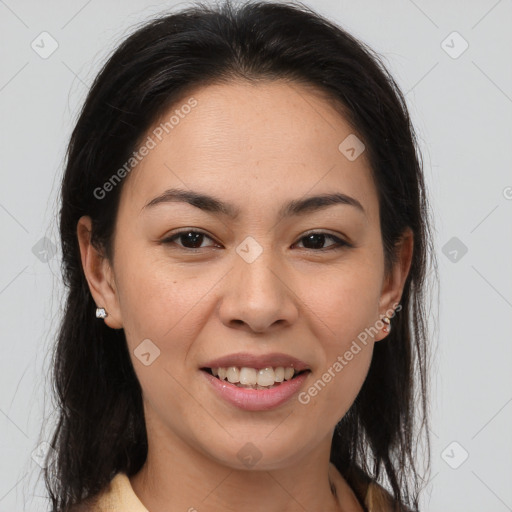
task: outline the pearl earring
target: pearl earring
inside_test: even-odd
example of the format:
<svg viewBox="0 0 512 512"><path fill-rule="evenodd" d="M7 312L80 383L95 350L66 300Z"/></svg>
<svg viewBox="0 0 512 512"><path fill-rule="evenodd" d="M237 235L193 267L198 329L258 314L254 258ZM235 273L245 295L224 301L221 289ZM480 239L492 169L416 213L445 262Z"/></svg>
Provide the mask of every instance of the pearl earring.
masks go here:
<svg viewBox="0 0 512 512"><path fill-rule="evenodd" d="M96 310L96 318L100 318L103 319L107 317L108 315L108 314L104 308L99 308L99 306Z"/></svg>
<svg viewBox="0 0 512 512"><path fill-rule="evenodd" d="M386 324L383 328L383 331L387 333L389 333L391 329L390 320L390 318L386 316L382 318L382 321Z"/></svg>

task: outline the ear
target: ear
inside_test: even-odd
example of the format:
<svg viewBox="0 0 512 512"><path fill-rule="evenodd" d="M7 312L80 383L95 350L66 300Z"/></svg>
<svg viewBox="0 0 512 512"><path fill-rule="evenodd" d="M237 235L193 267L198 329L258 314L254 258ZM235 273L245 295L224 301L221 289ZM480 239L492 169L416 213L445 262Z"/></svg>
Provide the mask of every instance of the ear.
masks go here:
<svg viewBox="0 0 512 512"><path fill-rule="evenodd" d="M77 236L79 242L82 266L89 286L90 291L97 306L105 308L108 315L103 321L110 327L116 329L122 328L122 322L117 291L115 283L113 271L107 258L91 244L92 223L90 217L86 216L82 216L77 223ZM95 321L102 321L98 319Z"/></svg>
<svg viewBox="0 0 512 512"><path fill-rule="evenodd" d="M395 249L396 253L396 260L393 265L391 271L385 277L379 302L379 320L385 316L392 316L393 312L396 310L402 296L403 290L410 268L412 261L414 238L412 231L408 226L404 231ZM388 335L382 329L375 338L375 341L379 341ZM391 320L391 330L392 328L393 320Z"/></svg>

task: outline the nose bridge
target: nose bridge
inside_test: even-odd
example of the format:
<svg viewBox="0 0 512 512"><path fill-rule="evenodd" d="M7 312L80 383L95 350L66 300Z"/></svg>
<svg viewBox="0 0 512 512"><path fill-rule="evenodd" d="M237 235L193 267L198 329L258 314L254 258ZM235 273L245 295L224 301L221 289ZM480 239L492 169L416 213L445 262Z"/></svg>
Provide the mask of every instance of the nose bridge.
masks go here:
<svg viewBox="0 0 512 512"><path fill-rule="evenodd" d="M277 261L271 247L267 246L264 248L261 246L257 247L254 242L248 242L241 244L237 250L238 258L235 259L236 273L242 287L245 285L247 289L246 295L253 295L262 291L267 293L271 291L275 292L276 283L274 281L276 280L275 269L277 266Z"/></svg>
<svg viewBox="0 0 512 512"><path fill-rule="evenodd" d="M224 295L221 311L224 322L238 323L243 322L254 330L264 330L278 321L293 322L297 315L293 295L286 286L284 276L280 275L280 271L283 267L276 252L272 249L270 239L267 238L261 243L253 237L247 237L237 248L229 283Z"/></svg>
<svg viewBox="0 0 512 512"><path fill-rule="evenodd" d="M261 300L265 296L267 300L274 300L281 295L280 290L280 283L276 276L276 269L279 265L274 251L272 247L270 238L266 237L264 241L261 236L259 240L249 235L236 249L237 256L235 259L235 272L236 278L239 282L239 287L242 295L249 299L256 300ZM273 299L269 296L273 295Z"/></svg>

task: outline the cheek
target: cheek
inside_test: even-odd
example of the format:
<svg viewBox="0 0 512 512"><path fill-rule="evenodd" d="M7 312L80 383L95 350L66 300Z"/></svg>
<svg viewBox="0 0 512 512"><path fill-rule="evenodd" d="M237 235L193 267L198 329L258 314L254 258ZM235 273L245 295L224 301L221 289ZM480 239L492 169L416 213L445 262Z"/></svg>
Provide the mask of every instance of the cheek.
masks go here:
<svg viewBox="0 0 512 512"><path fill-rule="evenodd" d="M347 413L357 396L367 376L372 357L374 344L370 335L361 327L366 325L366 315L352 315L348 312L342 316L346 323L339 321L338 336L332 341L323 341L324 354L325 358L321 366L317 368L303 394L299 398L300 403L306 405L308 420L316 423L318 428L322 428L324 423L335 424Z"/></svg>
<svg viewBox="0 0 512 512"><path fill-rule="evenodd" d="M203 275L199 277L196 272L184 270L146 256L146 260L136 257L133 253L124 261L119 260L119 268L123 268L120 277L121 306L123 318L123 324L131 359L138 379L144 392L144 397L150 407L159 417L166 418L170 424L174 422L176 417L181 419L178 423L196 420L196 416L201 414L201 408L190 407L190 395L182 385L188 377L186 362L192 340L196 339L202 326L201 319L208 315L208 292L218 280L218 276ZM149 352L149 365L145 365L142 354Z"/></svg>
<svg viewBox="0 0 512 512"><path fill-rule="evenodd" d="M367 375L373 352L373 337L376 333L375 323L378 318L378 303L380 295L380 279L379 266L374 262L367 261L360 264L340 268L335 272L327 273L304 288L303 295L310 326L316 337L323 346L323 361L305 395L303 404L308 401L308 407L320 415L315 421L321 422L327 413L334 423L347 412L360 390Z"/></svg>
<svg viewBox="0 0 512 512"><path fill-rule="evenodd" d="M381 277L377 266L370 262L366 265L348 266L324 274L305 284L301 297L307 306L306 310L315 327L317 337L324 340L332 350L341 351L353 340L375 323L377 319Z"/></svg>
<svg viewBox="0 0 512 512"><path fill-rule="evenodd" d="M167 262L150 257L142 252L139 257L132 251L128 257L120 257L118 263L120 305L125 333L130 344L138 344L142 339L150 338L158 345L164 340L178 340L187 338L184 331L198 324L190 321L203 302L207 291L215 281L203 275L199 276L196 272L171 265ZM173 345L174 349L179 350L179 345Z"/></svg>
<svg viewBox="0 0 512 512"><path fill-rule="evenodd" d="M299 394L298 399L302 406L297 413L303 420L308 423L308 427L315 431L320 432L328 425L334 426L345 416L359 393L368 373L373 351L373 343L363 343L356 340L344 340L327 353L325 365L316 369L304 391Z"/></svg>

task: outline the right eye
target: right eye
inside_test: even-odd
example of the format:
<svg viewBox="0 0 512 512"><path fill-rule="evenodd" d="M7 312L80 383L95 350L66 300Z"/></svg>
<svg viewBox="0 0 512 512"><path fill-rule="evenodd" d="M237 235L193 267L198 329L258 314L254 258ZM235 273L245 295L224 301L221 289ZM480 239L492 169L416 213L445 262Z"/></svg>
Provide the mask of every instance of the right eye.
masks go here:
<svg viewBox="0 0 512 512"><path fill-rule="evenodd" d="M179 248L186 249L196 250L204 247L202 245L202 241L206 238L212 240L214 240L205 233L200 231L189 229L185 229L187 230L182 230L163 240L162 241L163 244L175 244L175 240L180 240L182 244L177 244Z"/></svg>

